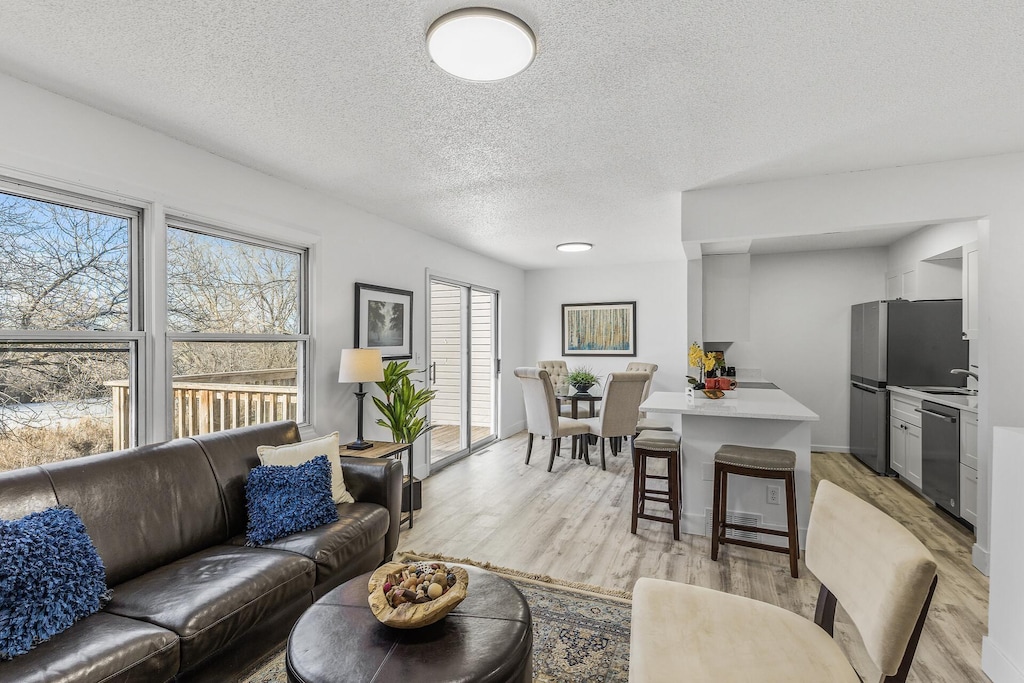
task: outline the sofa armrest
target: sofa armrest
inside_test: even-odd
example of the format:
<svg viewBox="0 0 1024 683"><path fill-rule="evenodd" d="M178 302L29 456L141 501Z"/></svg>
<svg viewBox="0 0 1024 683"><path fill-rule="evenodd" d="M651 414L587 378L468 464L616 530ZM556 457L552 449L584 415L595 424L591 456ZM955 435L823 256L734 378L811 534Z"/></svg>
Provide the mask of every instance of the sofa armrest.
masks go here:
<svg viewBox="0 0 1024 683"><path fill-rule="evenodd" d="M385 539L384 562L390 561L398 545L401 517L403 467L400 461L392 459L363 458L352 456L341 456L341 462L346 487L357 501L374 503L387 507L390 517L390 525Z"/></svg>

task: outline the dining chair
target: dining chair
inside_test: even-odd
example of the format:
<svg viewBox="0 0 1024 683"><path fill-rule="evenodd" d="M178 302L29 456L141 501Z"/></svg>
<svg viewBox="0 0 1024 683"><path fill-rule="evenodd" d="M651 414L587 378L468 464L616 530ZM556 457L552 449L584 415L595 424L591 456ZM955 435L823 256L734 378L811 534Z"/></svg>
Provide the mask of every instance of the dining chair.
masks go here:
<svg viewBox="0 0 1024 683"><path fill-rule="evenodd" d="M556 392L560 389L568 386L567 381L569 370L566 362L562 360L544 360L537 362L537 367L548 372L549 379ZM578 406L577 413L578 417L590 417L590 411L589 405ZM566 417L571 417L571 406L567 403L559 406L559 414Z"/></svg>
<svg viewBox="0 0 1024 683"><path fill-rule="evenodd" d="M609 374L605 384L603 398L603 407L599 416L579 420L588 430L590 434L599 437L602 469L606 469L605 452L605 438L618 438L634 435L639 407L645 383L649 382L650 374L642 372L616 372ZM583 450L585 458L588 453L588 440L584 439Z"/></svg>
<svg viewBox="0 0 1024 683"><path fill-rule="evenodd" d="M633 590L629 676L630 683L649 683L675 681L743 681L842 682L859 683L860 677L833 637L836 606L840 604L862 640L869 657L881 674L881 683L904 683L909 673L937 582L936 560L922 542L888 515L829 481L822 480L815 493L807 533L805 563L821 584L813 621L775 605L698 586L648 578L638 579Z"/></svg>
<svg viewBox="0 0 1024 683"><path fill-rule="evenodd" d="M547 371L538 368L521 367L514 369L514 375L520 380L523 390L526 410L528 437L526 464L530 462L534 436L539 435L548 437L551 442L548 472L552 471L554 460L561 446L561 438L568 436L584 435L588 433L588 427L580 420L576 420L558 415L558 406L554 390Z"/></svg>
<svg viewBox="0 0 1024 683"><path fill-rule="evenodd" d="M651 363L635 362L636 361L627 363L626 372L645 372L650 375L650 379L645 383L642 395L641 403L646 400L649 396L653 380L654 373L658 370L659 365ZM638 416L634 436L645 430L670 431L673 429L672 425L648 417L647 413L638 410Z"/></svg>

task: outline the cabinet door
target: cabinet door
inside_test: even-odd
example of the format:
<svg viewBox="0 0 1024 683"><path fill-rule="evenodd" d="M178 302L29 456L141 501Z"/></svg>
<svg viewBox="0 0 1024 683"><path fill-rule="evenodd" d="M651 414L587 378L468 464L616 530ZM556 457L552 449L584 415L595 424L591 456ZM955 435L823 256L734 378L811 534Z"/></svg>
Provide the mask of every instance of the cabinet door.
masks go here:
<svg viewBox="0 0 1024 683"><path fill-rule="evenodd" d="M894 299L901 298L902 292L901 273L893 273L886 276L886 299Z"/></svg>
<svg viewBox="0 0 1024 683"><path fill-rule="evenodd" d="M963 246L963 266L962 277L963 291L962 295L963 303L963 321L964 335L968 340L978 339L979 315L978 309L979 261L980 253L978 243L974 242Z"/></svg>
<svg viewBox="0 0 1024 683"><path fill-rule="evenodd" d="M902 478L906 478L906 443L905 432L906 426L901 420L891 420L890 424L889 451L890 467Z"/></svg>
<svg viewBox="0 0 1024 683"><path fill-rule="evenodd" d="M911 301L917 300L917 271L916 266L905 266L902 270L901 274L902 298Z"/></svg>
<svg viewBox="0 0 1024 683"><path fill-rule="evenodd" d="M914 425L906 425L905 434L905 465L907 474L906 479L913 486L919 490L922 486L922 461L921 438L921 428Z"/></svg>
<svg viewBox="0 0 1024 683"><path fill-rule="evenodd" d="M977 470L978 466L978 419L977 415L961 409L960 414L960 462L972 469Z"/></svg>
<svg viewBox="0 0 1024 683"><path fill-rule="evenodd" d="M960 511L962 519L973 525L976 525L977 515L976 517L977 499L977 471L974 469L961 464L960 469L959 487L960 491Z"/></svg>

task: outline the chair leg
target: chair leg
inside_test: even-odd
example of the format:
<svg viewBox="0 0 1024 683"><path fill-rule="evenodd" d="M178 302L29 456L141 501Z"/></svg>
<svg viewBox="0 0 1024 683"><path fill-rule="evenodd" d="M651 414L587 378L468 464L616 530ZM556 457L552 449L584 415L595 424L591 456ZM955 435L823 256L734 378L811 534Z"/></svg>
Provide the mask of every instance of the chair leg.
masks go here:
<svg viewBox="0 0 1024 683"><path fill-rule="evenodd" d="M575 435L571 437L571 459L577 459L577 448L579 440L578 436Z"/></svg>
<svg viewBox="0 0 1024 683"><path fill-rule="evenodd" d="M788 528L790 565L792 578L799 578L798 557L799 559L799 530L797 524L795 489L795 476L794 472L787 472L785 478L787 505Z"/></svg>
<svg viewBox="0 0 1024 683"><path fill-rule="evenodd" d="M526 457L525 464L528 465L531 457L534 437L534 433L528 433L528 441Z"/></svg>
<svg viewBox="0 0 1024 683"><path fill-rule="evenodd" d="M673 531L673 537L676 541L680 540L680 514L681 486L679 470L680 468L680 453L676 452L673 457L669 457L668 477L669 475L669 496L671 511Z"/></svg>
<svg viewBox="0 0 1024 683"><path fill-rule="evenodd" d="M711 559L717 562L719 550L719 527L720 523L722 490L721 490L723 474L721 468L716 464L714 474L714 484L712 514L711 545Z"/></svg>
<svg viewBox="0 0 1024 683"><path fill-rule="evenodd" d="M635 448L634 450L634 476L631 520L631 533L636 535L637 531L638 516L640 512L639 508L640 504L640 491L642 483L644 480L644 471L642 463L637 467Z"/></svg>
<svg viewBox="0 0 1024 683"><path fill-rule="evenodd" d="M555 457L560 445L560 439L554 437L549 441L551 442L549 464L547 471L551 473Z"/></svg>
<svg viewBox="0 0 1024 683"><path fill-rule="evenodd" d="M720 545L727 543L727 529L723 526L727 523L729 472L723 467L721 486L721 498L719 520L720 524L719 535L719 541Z"/></svg>
<svg viewBox="0 0 1024 683"><path fill-rule="evenodd" d="M581 434L580 437L582 453L582 457L587 465L590 465L589 452L589 434Z"/></svg>
<svg viewBox="0 0 1024 683"><path fill-rule="evenodd" d="M606 439L604 437L600 437L600 450L601 464L602 470L606 470L605 451L605 443Z"/></svg>

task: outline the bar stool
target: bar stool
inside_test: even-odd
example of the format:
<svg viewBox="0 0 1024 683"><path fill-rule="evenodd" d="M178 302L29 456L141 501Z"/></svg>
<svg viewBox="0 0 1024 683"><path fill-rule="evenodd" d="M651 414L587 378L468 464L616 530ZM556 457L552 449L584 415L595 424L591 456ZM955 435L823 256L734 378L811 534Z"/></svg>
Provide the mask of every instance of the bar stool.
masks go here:
<svg viewBox="0 0 1024 683"><path fill-rule="evenodd" d="M636 534L638 518L640 518L672 524L674 540L679 540L680 510L680 434L673 432L646 430L633 439L635 458L631 533ZM645 511L645 504L648 501L668 503L672 517L655 516ZM667 476L647 474L648 459L667 461ZM648 480L667 480L667 491L648 488Z"/></svg>
<svg viewBox="0 0 1024 683"><path fill-rule="evenodd" d="M795 489L795 471L796 453L786 450L752 447L726 444L716 452L715 460L711 558L716 562L718 558L719 544L736 544L789 555L791 575L798 579L798 564L799 552ZM728 479L729 474L784 481L786 489L787 523L786 531L726 522ZM727 538L726 533L728 529L788 537L788 548L734 538Z"/></svg>

